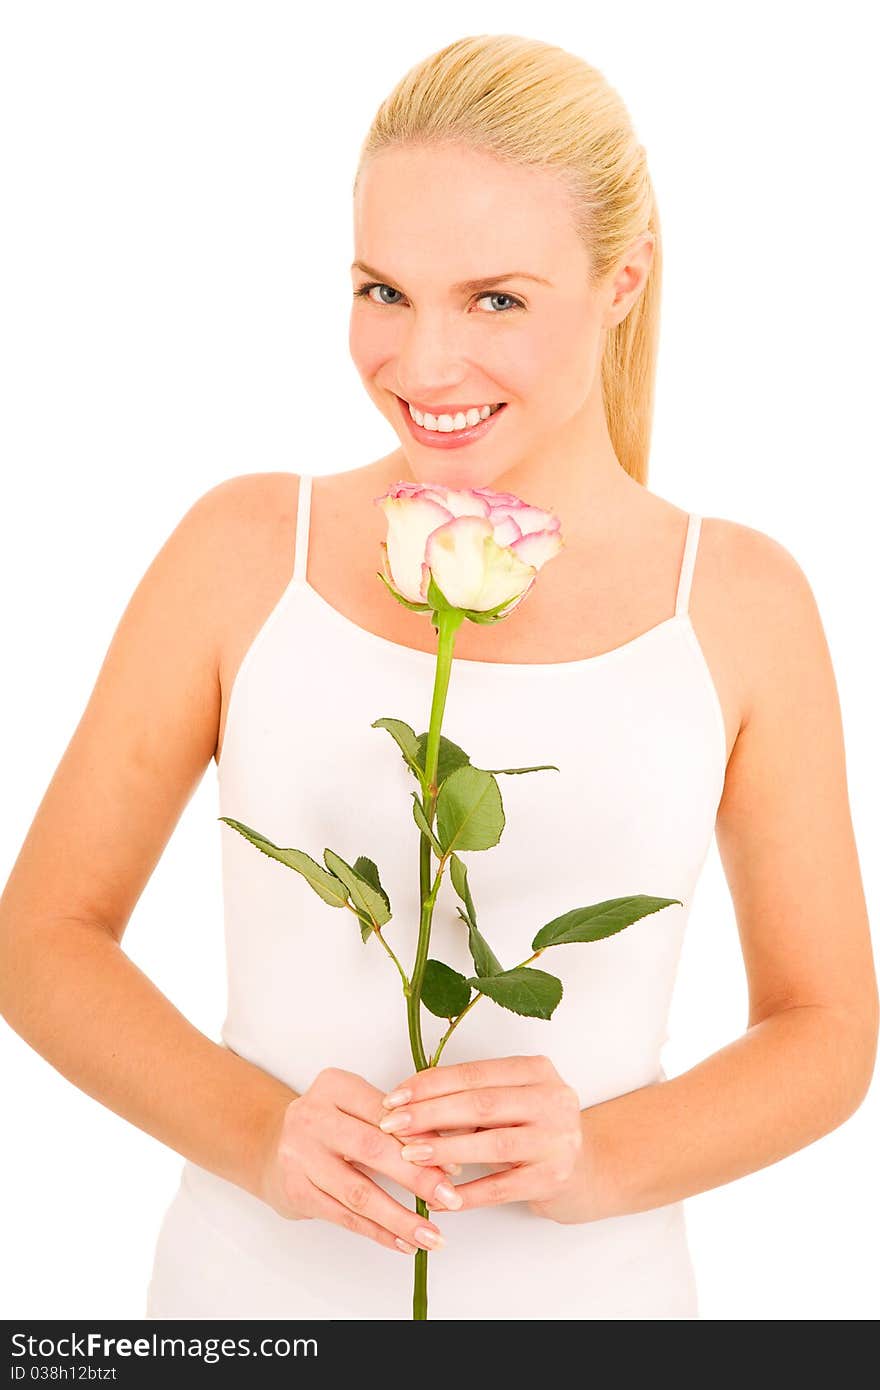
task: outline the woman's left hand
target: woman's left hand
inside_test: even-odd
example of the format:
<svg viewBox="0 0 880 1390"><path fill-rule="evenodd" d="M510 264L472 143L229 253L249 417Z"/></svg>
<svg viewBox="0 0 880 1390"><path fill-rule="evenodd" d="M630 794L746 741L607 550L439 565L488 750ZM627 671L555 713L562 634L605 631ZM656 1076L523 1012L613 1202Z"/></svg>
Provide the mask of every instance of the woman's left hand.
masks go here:
<svg viewBox="0 0 880 1390"><path fill-rule="evenodd" d="M473 1163L492 1167L492 1174L454 1187L463 1204L458 1210L524 1200L535 1213L566 1224L585 1219L582 1113L576 1091L562 1079L549 1058L539 1055L484 1059L428 1068L410 1075L382 1100L387 1112L379 1124L403 1143L402 1158L436 1165ZM391 1107L386 1102L400 1092L410 1093ZM442 1134L428 1141L420 1137L428 1129ZM436 1210L446 1210L439 1204L429 1204Z"/></svg>

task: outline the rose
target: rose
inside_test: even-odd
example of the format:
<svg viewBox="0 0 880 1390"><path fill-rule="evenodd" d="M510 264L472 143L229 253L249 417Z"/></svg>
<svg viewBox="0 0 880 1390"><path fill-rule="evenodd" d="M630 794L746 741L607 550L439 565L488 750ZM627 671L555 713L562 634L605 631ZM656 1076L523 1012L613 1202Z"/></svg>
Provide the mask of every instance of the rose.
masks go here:
<svg viewBox="0 0 880 1390"><path fill-rule="evenodd" d="M454 490L439 485L399 482L373 501L383 509L387 522L387 540L382 542L384 578L397 598L421 612L435 606L427 601L431 576L450 608L483 613L500 608L497 617L507 616L528 594L540 569L564 547L559 518L510 494L483 488Z"/></svg>

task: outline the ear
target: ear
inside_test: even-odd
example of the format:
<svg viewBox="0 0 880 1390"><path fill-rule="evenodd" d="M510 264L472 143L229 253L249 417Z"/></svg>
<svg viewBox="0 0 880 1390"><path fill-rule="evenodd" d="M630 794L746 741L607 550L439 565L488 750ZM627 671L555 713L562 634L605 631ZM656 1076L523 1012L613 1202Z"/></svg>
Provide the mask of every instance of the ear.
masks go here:
<svg viewBox="0 0 880 1390"><path fill-rule="evenodd" d="M609 328L615 327L625 318L645 286L653 262L655 238L652 233L646 232L634 241L625 253L611 279L610 299L603 326Z"/></svg>

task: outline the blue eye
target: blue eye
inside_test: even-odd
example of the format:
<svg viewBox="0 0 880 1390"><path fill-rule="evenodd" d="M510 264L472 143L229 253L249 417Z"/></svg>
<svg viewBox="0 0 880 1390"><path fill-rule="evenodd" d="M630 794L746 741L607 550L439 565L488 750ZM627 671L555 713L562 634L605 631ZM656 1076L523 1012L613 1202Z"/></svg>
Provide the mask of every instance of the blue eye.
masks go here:
<svg viewBox="0 0 880 1390"><path fill-rule="evenodd" d="M363 285L355 291L355 297L369 297L369 292L373 289L384 289L391 290L391 294L399 293L387 285L380 284L377 282L371 282ZM372 302L387 303L387 301L374 301Z"/></svg>
<svg viewBox="0 0 880 1390"><path fill-rule="evenodd" d="M517 300L516 298L505 292L487 292L479 296L480 299L503 299L508 301L512 307L522 307L521 301ZM499 312L497 309L493 312Z"/></svg>
<svg viewBox="0 0 880 1390"><path fill-rule="evenodd" d="M372 289L387 290L393 295L400 295L399 291L394 290L391 286L377 282L368 282L357 288L354 292L353 298L370 298ZM483 299L494 299L507 300L510 308L520 308L525 307L521 301L507 292L484 292L478 296L478 300ZM399 301L389 301L385 299L373 299L372 303L383 304L394 308ZM491 312L496 314L506 312L508 309L495 309Z"/></svg>

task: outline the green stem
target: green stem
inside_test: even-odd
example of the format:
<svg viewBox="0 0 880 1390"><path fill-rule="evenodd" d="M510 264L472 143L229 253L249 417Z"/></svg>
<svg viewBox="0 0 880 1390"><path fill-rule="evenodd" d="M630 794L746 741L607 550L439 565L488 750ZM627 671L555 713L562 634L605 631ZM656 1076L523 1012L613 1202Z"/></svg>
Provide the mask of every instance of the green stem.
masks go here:
<svg viewBox="0 0 880 1390"><path fill-rule="evenodd" d="M383 936L380 928L373 922L372 927L373 933L377 938L396 966L401 976L404 994L408 996L410 991L410 982L400 962L389 944ZM346 902L344 905L356 916L359 916L350 903Z"/></svg>
<svg viewBox="0 0 880 1390"><path fill-rule="evenodd" d="M451 670L456 632L465 616L460 609L437 610L438 651L425 761L424 796L427 823L432 829L438 794L437 777L441 728ZM407 1002L408 1029L413 1060L417 1070L424 1070L431 1064L426 1056L421 1034L421 993L429 949L433 911L443 871L442 860L434 885L430 888L432 847L430 838L422 831L419 858L421 912L417 950ZM427 1250L419 1249L414 1258L413 1320L427 1320ZM416 1211L425 1220L429 1219L427 1204L417 1196Z"/></svg>

